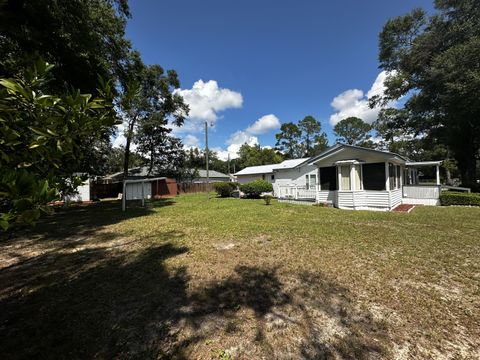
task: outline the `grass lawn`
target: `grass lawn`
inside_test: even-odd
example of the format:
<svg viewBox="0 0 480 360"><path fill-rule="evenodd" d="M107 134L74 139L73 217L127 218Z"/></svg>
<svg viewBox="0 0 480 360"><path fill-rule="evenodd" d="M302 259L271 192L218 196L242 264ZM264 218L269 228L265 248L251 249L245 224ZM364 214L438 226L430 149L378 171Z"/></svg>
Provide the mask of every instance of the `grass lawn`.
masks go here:
<svg viewBox="0 0 480 360"><path fill-rule="evenodd" d="M207 203L205 193L155 202L148 209L132 208L122 215L118 201L61 210L45 219L35 228L0 241L0 355L1 359L34 358L102 358L275 359L396 358L455 359L480 358L480 208L444 207L417 207L410 214L355 211L277 203L267 206L260 200L212 199Z"/></svg>

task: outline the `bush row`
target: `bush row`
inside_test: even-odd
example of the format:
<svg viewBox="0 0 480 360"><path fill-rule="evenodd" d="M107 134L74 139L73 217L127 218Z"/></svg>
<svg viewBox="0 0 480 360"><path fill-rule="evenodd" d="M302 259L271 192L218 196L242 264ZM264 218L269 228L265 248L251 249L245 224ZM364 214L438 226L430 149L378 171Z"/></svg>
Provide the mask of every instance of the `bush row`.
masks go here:
<svg viewBox="0 0 480 360"><path fill-rule="evenodd" d="M220 197L230 197L233 191L236 190L239 184L235 182L215 182L214 185L215 190Z"/></svg>
<svg viewBox="0 0 480 360"><path fill-rule="evenodd" d="M440 198L441 205L445 206L452 205L478 206L480 206L480 193L466 193L460 192L446 191L441 193Z"/></svg>
<svg viewBox="0 0 480 360"><path fill-rule="evenodd" d="M254 181L240 185L240 190L244 193L246 197L251 198L259 198L262 193L271 192L273 191L273 187L272 184L265 180L254 180Z"/></svg>

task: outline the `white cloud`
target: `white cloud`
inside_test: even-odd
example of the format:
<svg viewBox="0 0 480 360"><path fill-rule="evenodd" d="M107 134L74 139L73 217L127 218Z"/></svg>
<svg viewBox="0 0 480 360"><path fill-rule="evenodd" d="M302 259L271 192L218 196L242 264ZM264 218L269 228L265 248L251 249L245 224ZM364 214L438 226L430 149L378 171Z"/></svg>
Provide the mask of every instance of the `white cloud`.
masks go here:
<svg viewBox="0 0 480 360"><path fill-rule="evenodd" d="M220 159L226 160L230 154L231 159L238 158L238 153L241 146L246 143L251 146L259 144L258 137L254 135L260 135L276 129L280 128L280 120L273 114L269 114L261 117L251 125L244 130L239 130L230 135L225 144L228 145L227 149L217 148L215 150L218 154Z"/></svg>
<svg viewBox="0 0 480 360"><path fill-rule="evenodd" d="M269 114L261 117L253 124L246 129L246 132L254 135L258 135L266 133L273 130L279 129L281 125L279 119L273 114Z"/></svg>
<svg viewBox="0 0 480 360"><path fill-rule="evenodd" d="M183 141L184 147L188 149L193 148L198 148L200 145L199 139L195 136L191 134L187 134L183 139Z"/></svg>
<svg viewBox="0 0 480 360"><path fill-rule="evenodd" d="M228 89L219 87L217 81L213 80L206 81L199 80L193 84L192 89L175 89L175 93L182 96L190 109L189 116L183 127L175 129L175 132L195 132L202 131L205 120L209 122L211 126L214 126L219 117L218 113L230 108L241 108L243 103L243 98L241 93Z"/></svg>
<svg viewBox="0 0 480 360"><path fill-rule="evenodd" d="M116 148L127 145L126 144L125 130L126 126L125 123L121 123L123 124L116 125L116 135L112 137L111 138L112 143L112 147ZM131 151L135 151L138 147L135 143L131 142L130 145L130 149Z"/></svg>
<svg viewBox="0 0 480 360"><path fill-rule="evenodd" d="M376 95L382 95L385 90L384 82L388 75L387 71L382 71L376 78L369 91L365 94L362 90L356 89L350 89L338 95L332 100L331 105L336 112L330 116L330 122L332 126L336 125L339 121L352 116L357 117L368 123L373 123L376 119L381 108L378 107L371 109L368 104L368 99ZM391 103L386 106L394 106L396 103Z"/></svg>

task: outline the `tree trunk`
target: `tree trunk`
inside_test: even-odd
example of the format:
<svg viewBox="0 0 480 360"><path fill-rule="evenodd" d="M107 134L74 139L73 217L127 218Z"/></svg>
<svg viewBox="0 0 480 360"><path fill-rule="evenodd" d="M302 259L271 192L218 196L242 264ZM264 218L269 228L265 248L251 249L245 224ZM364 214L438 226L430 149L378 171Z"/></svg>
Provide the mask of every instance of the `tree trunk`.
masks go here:
<svg viewBox="0 0 480 360"><path fill-rule="evenodd" d="M124 180L127 179L128 175L129 164L130 150L130 146L133 134L134 125L136 120L135 117L128 126L128 130L127 132L125 149L124 162L123 176Z"/></svg>

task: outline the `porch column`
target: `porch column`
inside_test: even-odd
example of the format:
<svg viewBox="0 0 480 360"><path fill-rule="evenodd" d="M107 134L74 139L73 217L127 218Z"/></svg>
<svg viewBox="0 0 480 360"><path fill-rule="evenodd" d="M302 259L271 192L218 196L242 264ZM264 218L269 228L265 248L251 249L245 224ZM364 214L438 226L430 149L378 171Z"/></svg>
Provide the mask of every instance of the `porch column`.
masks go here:
<svg viewBox="0 0 480 360"><path fill-rule="evenodd" d="M437 163L436 168L436 184L439 185L440 185L440 175L439 166Z"/></svg>
<svg viewBox="0 0 480 360"><path fill-rule="evenodd" d="M389 163L387 162L385 162L385 187L386 191L390 191L389 173Z"/></svg>
<svg viewBox="0 0 480 360"><path fill-rule="evenodd" d="M355 173L355 169L354 165L350 165L350 190L356 190L356 186L355 182L356 180Z"/></svg>
<svg viewBox="0 0 480 360"><path fill-rule="evenodd" d="M341 190L341 169L339 165L336 166L337 172L337 187L338 189L336 190Z"/></svg>

